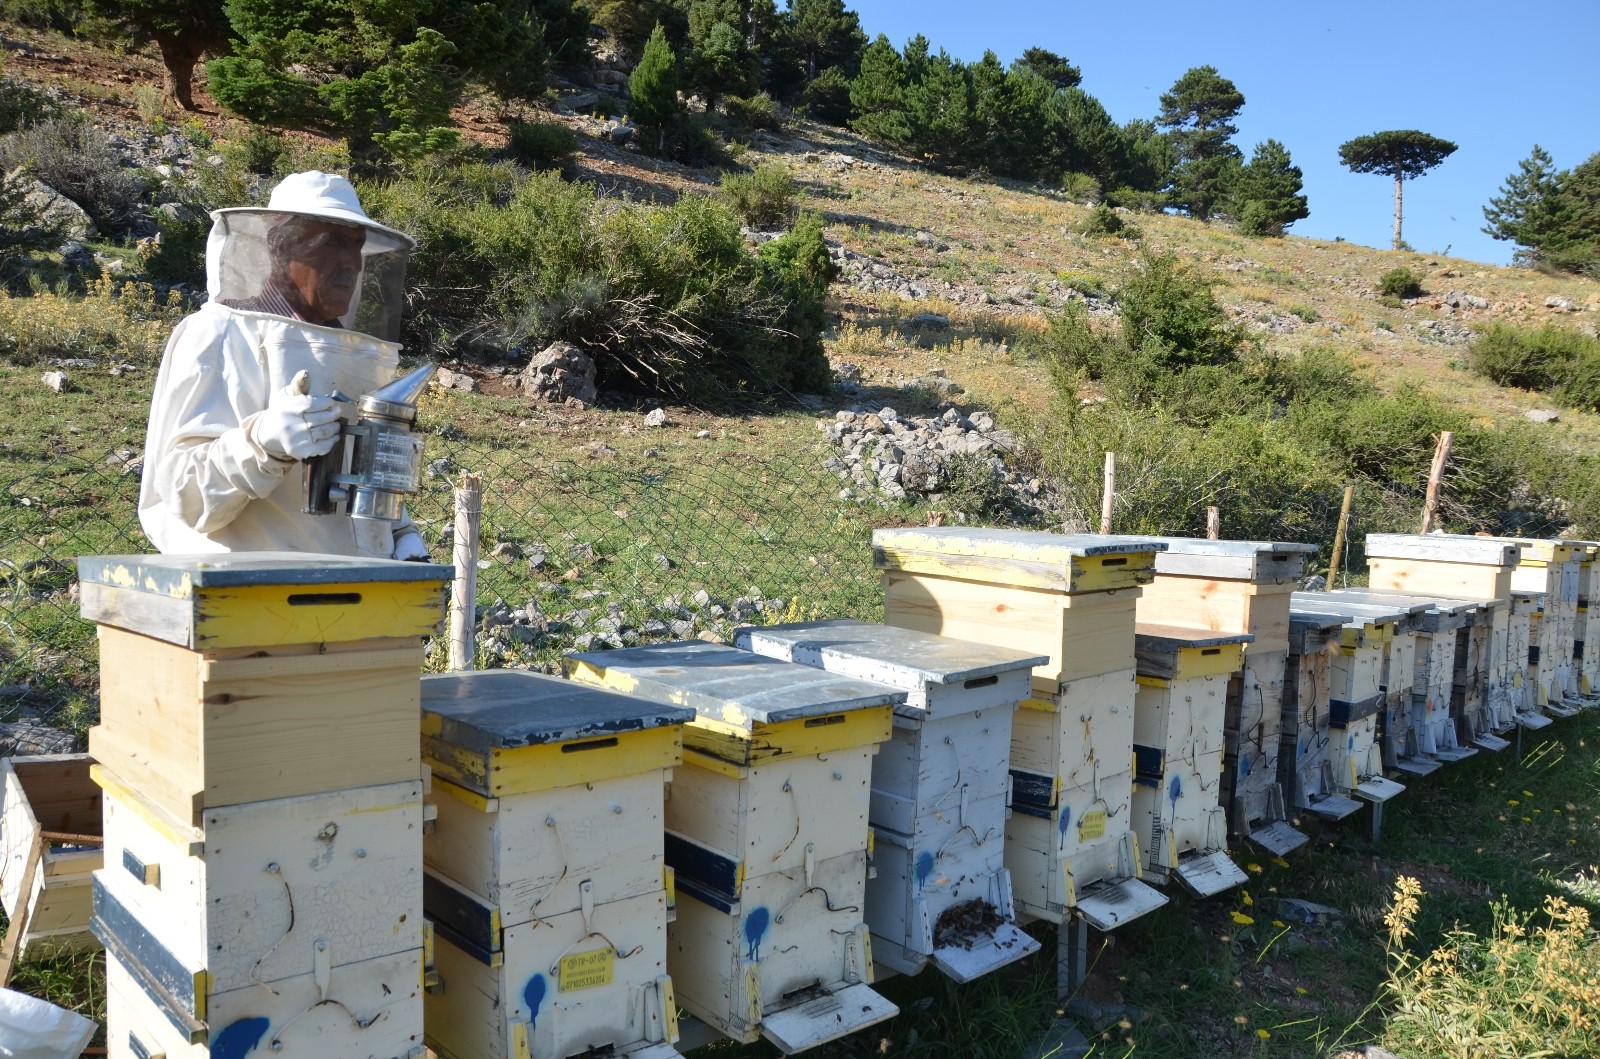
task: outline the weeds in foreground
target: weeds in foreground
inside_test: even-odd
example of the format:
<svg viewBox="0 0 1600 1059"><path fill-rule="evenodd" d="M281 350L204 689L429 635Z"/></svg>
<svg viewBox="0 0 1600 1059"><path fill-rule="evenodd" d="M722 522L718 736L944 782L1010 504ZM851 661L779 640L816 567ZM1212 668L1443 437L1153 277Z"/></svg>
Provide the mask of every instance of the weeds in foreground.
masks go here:
<svg viewBox="0 0 1600 1059"><path fill-rule="evenodd" d="M1557 896L1547 896L1541 913L1519 911L1503 899L1492 903L1493 923L1485 936L1460 928L1446 932L1443 943L1422 958L1407 947L1424 896L1421 884L1414 878L1399 876L1387 916L1388 993L1395 1004L1387 1019L1384 1043L1409 1055L1471 1059L1482 1056L1593 1056L1600 1050L1600 949L1590 928L1590 912Z"/></svg>

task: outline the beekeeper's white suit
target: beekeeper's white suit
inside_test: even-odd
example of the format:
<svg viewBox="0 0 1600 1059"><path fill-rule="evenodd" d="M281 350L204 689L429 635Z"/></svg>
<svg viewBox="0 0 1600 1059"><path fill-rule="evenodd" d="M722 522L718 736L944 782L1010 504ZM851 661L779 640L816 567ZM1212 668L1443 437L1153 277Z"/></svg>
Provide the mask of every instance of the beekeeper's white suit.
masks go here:
<svg viewBox="0 0 1600 1059"><path fill-rule="evenodd" d="M426 558L426 549L411 523L303 513L302 460L330 451L338 434L339 408L330 396L335 389L354 399L395 379L398 360L397 335L405 259L415 244L410 237L369 220L345 178L313 171L284 178L265 207L217 210L207 246L208 303L178 324L167 345L152 398L139 512L145 531L161 552L301 551L400 559ZM337 266L318 262L323 252L345 255Z"/></svg>

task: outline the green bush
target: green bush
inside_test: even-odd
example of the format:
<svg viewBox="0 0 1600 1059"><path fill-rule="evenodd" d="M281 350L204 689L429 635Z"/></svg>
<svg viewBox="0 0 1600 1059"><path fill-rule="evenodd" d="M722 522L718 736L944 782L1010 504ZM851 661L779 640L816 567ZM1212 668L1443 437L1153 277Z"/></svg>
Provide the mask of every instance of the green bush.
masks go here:
<svg viewBox="0 0 1600 1059"><path fill-rule="evenodd" d="M1144 255L1139 268L1119 292L1123 341L1128 349L1149 349L1159 367L1170 370L1202 364L1226 363L1234 359L1246 341L1242 328L1230 323L1226 313L1214 299L1209 280L1168 253Z"/></svg>
<svg viewBox="0 0 1600 1059"><path fill-rule="evenodd" d="M1062 194L1070 201L1086 204L1099 202L1101 198L1101 184L1092 174L1069 171L1062 178ZM1108 233L1120 230L1121 220L1112 212L1111 216L1118 222L1118 227L1108 229Z"/></svg>
<svg viewBox="0 0 1600 1059"><path fill-rule="evenodd" d="M1422 277L1411 269L1401 266L1386 272L1380 279L1378 289L1380 294L1400 299L1418 298L1423 292Z"/></svg>
<svg viewBox="0 0 1600 1059"><path fill-rule="evenodd" d="M26 126L55 118L59 109L50 97L27 84L0 76L0 134L10 133Z"/></svg>
<svg viewBox="0 0 1600 1059"><path fill-rule="evenodd" d="M749 98L729 97L724 101L724 110L730 120L751 129L777 130L783 127L784 120L779 106L767 92L763 91Z"/></svg>
<svg viewBox="0 0 1600 1059"><path fill-rule="evenodd" d="M760 260L747 252L736 217L719 201L691 194L666 207L596 199L593 185L565 182L553 173L520 174L513 165L424 166L411 178L362 185L362 198L375 217L417 236L420 244L408 270L410 307L404 340L410 348L452 355L525 359L554 340L572 341L596 359L600 385L711 401L734 394L826 389L829 381L820 346L821 306L828 265L819 227L768 243Z"/></svg>
<svg viewBox="0 0 1600 1059"><path fill-rule="evenodd" d="M1083 229L1083 234L1090 236L1115 235L1125 238L1130 238L1129 231L1130 227L1112 207L1102 202L1093 208Z"/></svg>
<svg viewBox="0 0 1600 1059"><path fill-rule="evenodd" d="M82 119L52 119L20 130L0 139L0 172L25 167L39 180L78 204L102 229L116 234L127 231L141 208L147 190L143 181L123 168L119 158L104 134Z"/></svg>
<svg viewBox="0 0 1600 1059"><path fill-rule="evenodd" d="M228 141L224 146L224 158L234 162L246 172L260 176L271 176L289 153L289 147L282 135L252 125L239 139Z"/></svg>
<svg viewBox="0 0 1600 1059"><path fill-rule="evenodd" d="M570 165L578 150L578 136L565 125L552 122L514 122L509 125L506 152L512 159L531 169L540 170L552 169L561 170Z"/></svg>
<svg viewBox="0 0 1600 1059"><path fill-rule="evenodd" d="M1584 361L1600 362L1600 340L1547 322L1535 330L1501 322L1493 322L1473 339L1468 349L1469 362L1473 370L1500 385L1538 391L1570 388Z"/></svg>
<svg viewBox="0 0 1600 1059"><path fill-rule="evenodd" d="M1088 310L1080 302L1068 301L1058 315L1050 318L1047 331L1028 342L1031 352L1045 360L1059 389L1075 392L1078 381L1084 378L1098 380L1104 375L1108 364L1114 363L1125 351L1116 335L1098 331L1093 327Z"/></svg>
<svg viewBox="0 0 1600 1059"><path fill-rule="evenodd" d="M794 181L787 169L781 165L769 162L760 164L752 171L745 173L725 173L721 180L722 192L734 212L751 228L765 230L780 227L788 223L794 216L796 191Z"/></svg>
<svg viewBox="0 0 1600 1059"><path fill-rule="evenodd" d="M208 217L191 208L179 210L176 217L161 216L158 220L158 239L142 247L139 264L144 277L167 286L182 284L194 290L202 290L206 287L205 250L211 224Z"/></svg>

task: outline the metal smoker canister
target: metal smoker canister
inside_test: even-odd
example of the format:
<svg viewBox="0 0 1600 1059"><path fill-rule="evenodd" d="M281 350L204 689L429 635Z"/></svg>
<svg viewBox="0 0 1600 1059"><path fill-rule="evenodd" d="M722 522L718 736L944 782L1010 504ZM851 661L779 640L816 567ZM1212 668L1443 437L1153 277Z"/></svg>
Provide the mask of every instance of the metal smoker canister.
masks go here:
<svg viewBox="0 0 1600 1059"><path fill-rule="evenodd" d="M417 415L416 402L436 369L429 364L357 399L357 421L344 424L339 440L328 454L307 460L304 477L305 497L303 510L309 514L333 514L342 510L353 518L399 521L406 496L419 490L423 440L411 431Z"/></svg>

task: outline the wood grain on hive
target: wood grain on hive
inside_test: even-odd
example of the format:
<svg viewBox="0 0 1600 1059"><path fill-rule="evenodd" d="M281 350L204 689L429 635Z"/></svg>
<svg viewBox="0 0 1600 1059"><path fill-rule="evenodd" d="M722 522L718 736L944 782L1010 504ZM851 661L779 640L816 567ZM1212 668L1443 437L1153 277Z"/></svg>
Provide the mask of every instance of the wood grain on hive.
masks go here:
<svg viewBox="0 0 1600 1059"><path fill-rule="evenodd" d="M1049 661L1033 670L1033 692L1014 719L1012 743L1013 813L1007 829L1007 860L1019 909L1028 916L1059 922L1075 912L1098 929L1110 929L1164 905L1166 898L1139 880L1137 838L1131 826L1133 709L1135 670L1133 629L1140 589L1153 580L1155 556L1166 546L1148 539L949 527L874 531L874 559L883 573L886 625L1048 655Z"/></svg>
<svg viewBox="0 0 1600 1059"><path fill-rule="evenodd" d="M1220 791L1224 761L1227 688L1242 668L1245 648L1252 638L1248 633L1222 633L1140 622L1135 638L1138 675L1134 730L1135 782L1133 797L1134 826L1142 848L1145 879L1162 884L1175 879L1196 896L1210 896L1246 882L1247 876L1226 854L1228 829Z"/></svg>
<svg viewBox="0 0 1600 1059"><path fill-rule="evenodd" d="M873 874L866 888L866 914L877 964L899 973L915 974L930 962L957 981L968 981L1038 950L1039 944L1015 927L1010 875L1004 864L1004 835L1010 786L1009 763L1013 711L1029 693L1032 668L1049 660L1042 656L882 625L840 620L739 629L735 645L762 655L890 685L907 693L907 702L895 708L893 735L873 760L869 820L874 832Z"/></svg>
<svg viewBox="0 0 1600 1059"><path fill-rule="evenodd" d="M676 1005L666 966L667 885L663 848L663 791L683 757L682 726L695 711L518 670L431 675L422 681L423 756L434 771L435 828L424 839L427 913L436 930L439 985L426 999L428 1045L450 1059L495 1055L565 1056L598 1049L637 1059L675 1055Z"/></svg>
<svg viewBox="0 0 1600 1059"><path fill-rule="evenodd" d="M102 865L100 791L90 778L91 757L85 754L0 758L0 901L13 924L25 922L25 933L18 939L14 958L20 961L58 951L98 947L90 929L91 905L91 873ZM31 859L35 862L27 892L22 892Z"/></svg>
<svg viewBox="0 0 1600 1059"><path fill-rule="evenodd" d="M668 969L682 1007L725 1035L747 1043L763 1036L786 1053L804 1050L891 1017L897 1009L871 989L871 943L864 917L872 756L890 736L892 709L907 699L903 690L697 641L573 655L565 663L574 680L662 703L692 707L697 716L684 727L684 767L676 773L665 809L665 854L677 887L677 917L668 930Z"/></svg>

